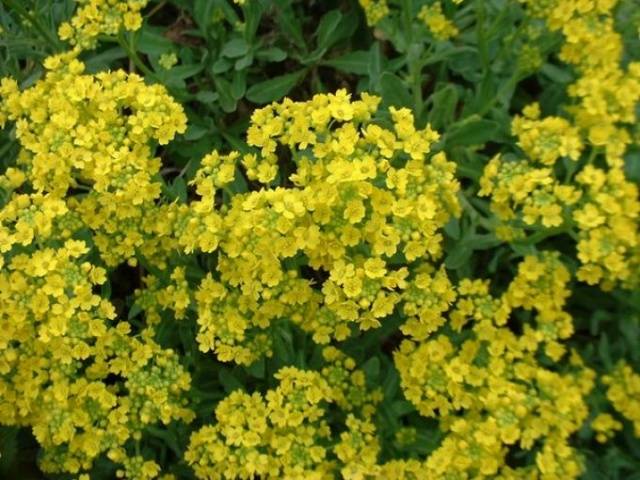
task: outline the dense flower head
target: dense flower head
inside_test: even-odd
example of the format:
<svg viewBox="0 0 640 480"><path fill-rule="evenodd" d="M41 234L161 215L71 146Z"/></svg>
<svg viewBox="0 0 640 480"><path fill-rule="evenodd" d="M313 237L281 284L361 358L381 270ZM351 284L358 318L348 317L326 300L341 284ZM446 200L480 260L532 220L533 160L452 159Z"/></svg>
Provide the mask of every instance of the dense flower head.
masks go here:
<svg viewBox="0 0 640 480"><path fill-rule="evenodd" d="M364 94L354 102L343 89L333 94L321 94L306 102L287 101L254 111L246 137L257 153L221 155L215 151L205 157L193 181L200 199L192 205L196 221L215 225L218 247L217 272L202 280L196 299L200 328L198 340L203 351L213 350L221 360L248 364L270 351L269 328L280 319L289 318L312 334L318 343L347 339L354 326L363 330L378 327L402 299L401 291L408 287L409 268L393 266L392 259L403 258L416 264L416 272L442 256L440 229L460 211L456 194L460 186L454 176L454 167L442 153L430 154L430 147L439 137L430 127L416 129L410 110L390 108L393 130L384 128L373 120L380 98ZM235 182L239 165L245 168L249 179L269 184L284 174L278 170L278 145L288 150L297 169L287 177L291 185L233 194L229 203L215 209L215 192ZM298 269L291 267L300 256L306 259L316 278L303 277ZM421 275L424 289L430 273L425 270Z"/></svg>
<svg viewBox="0 0 640 480"><path fill-rule="evenodd" d="M443 0L431 0L427 4L423 4L419 9L416 17L429 31L432 36L438 41L447 40L457 35L458 30L454 23L443 14ZM365 15L368 26L375 26L388 17L395 15L401 15L401 10L396 7L397 2L386 0L359 0L359 3ZM453 5L460 5L464 0L452 0Z"/></svg>
<svg viewBox="0 0 640 480"><path fill-rule="evenodd" d="M45 59L46 76L21 92L15 81L5 78L0 84L2 120L14 122L20 149L15 165L7 169L0 181L7 196L0 213L0 275L2 334L0 423L30 427L43 449L41 464L43 471L77 473L90 470L95 459L104 454L128 470L142 468L151 479L155 474L147 462L135 467L124 446L150 425L178 420L188 422L194 417L184 393L190 389L190 377L181 364L175 351L163 349L154 339L153 329L133 333L129 323L118 320L115 305L98 293L107 283L107 269L125 260L133 261L136 250L153 252L161 242L141 220L154 217L152 208L161 191L156 178L160 163L154 156L152 144L165 144L179 131L184 131L186 120L182 109L160 86L146 86L140 76L117 71L86 75L75 51Z"/></svg>
<svg viewBox="0 0 640 480"><path fill-rule="evenodd" d="M185 458L199 477L211 479L252 478L258 475L268 478L333 478L340 472L347 478L361 478L378 472L377 459L378 449L375 427L371 420L380 397L379 392L368 392L362 371L355 369L354 361L335 348L329 346L325 351L326 366L321 372L304 370L293 367L283 367L274 376L279 385L263 394L256 392L251 394L236 389L219 403L215 410L216 424L205 426L192 434ZM347 413L339 435L332 430L329 412L337 407ZM368 402L368 406L358 405L358 398Z"/></svg>
<svg viewBox="0 0 640 480"><path fill-rule="evenodd" d="M464 337L446 336L447 320L443 318L440 329L428 336L422 335L415 340L404 340L395 355L395 362L400 374L405 395L417 408L421 415L438 419L446 434L444 441L427 459L423 467L433 478L456 472L460 477L489 478L498 473L512 445L527 450L542 442L544 448L536 456L536 464L520 470L535 469L542 478L555 478L562 473L571 476L578 475L582 469L582 462L567 444L568 438L579 429L589 413L585 398L593 386L594 372L582 367L579 357L571 357L572 367L562 374L545 368L538 358L539 346L543 346L545 354L557 361L565 354L565 347L559 342L572 334L571 317L562 310L568 293L569 273L554 254L526 257L518 269L518 273L502 297L493 299L487 288L486 282L465 280L458 286L459 296L448 317L454 328L468 332ZM537 310L536 322L523 324L521 336L514 334L506 323L517 308Z"/></svg>
<svg viewBox="0 0 640 480"><path fill-rule="evenodd" d="M67 240L61 249L45 248L14 255L0 275L1 296L0 317L12 322L4 322L0 342L3 351L0 363L0 389L2 393L0 404L0 422L11 425L30 425L36 438L45 449L41 466L47 472L77 472L90 469L94 459L103 452L123 459L122 446L146 426L158 422L166 424L175 419L189 420L193 417L182 394L189 389L190 378L179 363L175 352L161 349L146 331L137 339L126 322L112 323L116 316L113 304L92 292L93 287L105 283L105 270L82 259L89 249L83 241Z"/></svg>
<svg viewBox="0 0 640 480"><path fill-rule="evenodd" d="M418 14L418 18L426 25L433 37L439 40L446 40L457 35L458 34L458 30L454 23L449 20L442 12L442 6L440 2L437 2L431 5L424 5Z"/></svg>
<svg viewBox="0 0 640 480"><path fill-rule="evenodd" d="M95 48L98 36L102 34L115 36L122 30L134 31L139 29L142 24L141 10L147 5L148 0L78 0L80 5L71 19L60 25L58 33L61 39L69 42L73 45L83 49L90 49Z"/></svg>
<svg viewBox="0 0 640 480"><path fill-rule="evenodd" d="M636 436L640 435L640 375L633 370L626 362L622 361L607 375L603 377L603 381L607 386L607 397L615 410L632 423ZM620 428L619 422L608 420L611 426L605 429Z"/></svg>
<svg viewBox="0 0 640 480"><path fill-rule="evenodd" d="M559 58L575 67L579 74L576 80L568 86L567 92L575 101L565 108L570 117L542 116L538 104L529 105L512 121L512 130L527 158L506 160L506 155L496 157L485 167L480 194L491 196L491 208L505 226L501 231L505 239L524 237L523 229L540 221L543 226L565 231L578 241L578 258L581 263L577 276L582 281L608 290L619 284L630 287L638 284L640 229L638 191L637 186L626 178L624 155L632 140L629 127L636 122L636 107L640 98L639 68L636 62L628 62L622 67L622 38L613 25L613 10L617 1L593 2L525 2L530 13L545 20L549 29L562 32L564 39ZM579 165L564 163L564 181L557 166L561 158ZM539 168L538 163L549 168Z"/></svg>
<svg viewBox="0 0 640 480"><path fill-rule="evenodd" d="M506 155L496 155L486 165L480 183L481 189L478 195L491 197L491 208L500 221L517 229L540 224L545 227L559 227L565 224L570 213L569 208L578 202L582 194L575 186L563 184L554 178L551 167L535 167L531 163Z"/></svg>
<svg viewBox="0 0 640 480"><path fill-rule="evenodd" d="M145 236L152 245L161 241L153 238L154 229L147 223L158 213L150 207L160 195L161 185L156 178L161 160L153 155L152 144L165 144L178 133L186 130L186 118L181 108L160 85L147 86L141 77L121 71L105 72L94 75L83 74L84 66L74 55L64 54L46 59L45 65L49 70L41 81L21 92L13 80L4 78L0 85L1 109L6 119L16 122L16 135L22 148L18 161L20 170L27 173L26 182L17 183L15 176L6 180L14 190L27 182L33 193L14 193L14 201L20 209L9 207L2 211L8 226L13 223L15 230L7 241L25 246L33 241L34 229L41 229L55 218L54 224L80 221L95 232L94 241L108 265L115 265L123 259L133 259L136 249L145 250ZM47 219L40 220L37 208L47 208ZM72 195L73 191L89 190L87 195ZM67 237L73 233L61 225L56 229L64 231ZM23 204L30 196L32 200L33 208ZM50 231L48 225L42 233Z"/></svg>
<svg viewBox="0 0 640 480"><path fill-rule="evenodd" d="M569 121L563 118L550 116L540 120L540 109L538 104L532 104L524 109L524 116L515 116L512 122L512 132L518 139L518 144L530 159L552 167L558 158L566 157L577 161L582 151L582 142L577 128L571 125Z"/></svg>
<svg viewBox="0 0 640 480"><path fill-rule="evenodd" d="M387 0L359 0L360 5L363 9L367 20L367 23L372 26L375 25L383 19L389 14L389 8Z"/></svg>

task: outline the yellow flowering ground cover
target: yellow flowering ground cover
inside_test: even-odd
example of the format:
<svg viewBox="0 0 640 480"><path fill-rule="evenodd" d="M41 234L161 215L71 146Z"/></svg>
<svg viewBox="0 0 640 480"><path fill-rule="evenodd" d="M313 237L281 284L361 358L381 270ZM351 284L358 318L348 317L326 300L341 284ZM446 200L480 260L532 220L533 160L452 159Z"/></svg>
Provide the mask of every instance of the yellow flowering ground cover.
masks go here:
<svg viewBox="0 0 640 480"><path fill-rule="evenodd" d="M635 0L233 0L27 0L0 1L0 479L158 479L543 480L640 478L640 4Z"/></svg>

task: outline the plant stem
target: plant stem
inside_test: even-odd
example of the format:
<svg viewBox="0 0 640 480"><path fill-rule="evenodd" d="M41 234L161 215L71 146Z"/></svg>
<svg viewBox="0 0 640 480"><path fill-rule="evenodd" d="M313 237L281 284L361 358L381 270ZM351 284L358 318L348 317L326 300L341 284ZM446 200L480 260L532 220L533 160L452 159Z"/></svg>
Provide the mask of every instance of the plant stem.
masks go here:
<svg viewBox="0 0 640 480"><path fill-rule="evenodd" d="M149 18L153 16L154 15L166 5L167 1L166 0L160 2L154 7L152 9L145 17L145 18Z"/></svg>
<svg viewBox="0 0 640 480"><path fill-rule="evenodd" d="M486 34L484 26L485 20L485 9L484 0L476 0L475 7L477 20L476 33L479 52L485 76L489 69L489 58L487 44Z"/></svg>
<svg viewBox="0 0 640 480"><path fill-rule="evenodd" d="M521 71L516 70L507 83L503 87L499 92L476 113L480 117L482 117L488 113L495 105L498 101L502 94L515 87L520 80Z"/></svg>
<svg viewBox="0 0 640 480"><path fill-rule="evenodd" d="M525 243L530 245L536 244L545 239L557 235L566 234L570 232L570 228L564 227L557 227L549 229L542 230L537 232L532 235L527 236Z"/></svg>
<svg viewBox="0 0 640 480"><path fill-rule="evenodd" d="M118 36L118 42L125 51L130 59L136 67L138 69L147 76L151 78L156 81L158 81L153 71L147 67L138 55L133 44L133 42L129 43L124 35L121 32Z"/></svg>
<svg viewBox="0 0 640 480"><path fill-rule="evenodd" d="M408 67L414 106L414 116L418 122L422 113L423 106L422 83L422 62L421 57L416 50L413 40L413 19L412 15L413 9L413 4L412 0L403 0L403 14L402 19L406 37L406 49L405 54Z"/></svg>
<svg viewBox="0 0 640 480"><path fill-rule="evenodd" d="M463 192L459 192L458 197L463 208L463 209L467 211L471 220L473 224L477 224L484 228L491 233L494 230L492 222L481 214L467 199Z"/></svg>

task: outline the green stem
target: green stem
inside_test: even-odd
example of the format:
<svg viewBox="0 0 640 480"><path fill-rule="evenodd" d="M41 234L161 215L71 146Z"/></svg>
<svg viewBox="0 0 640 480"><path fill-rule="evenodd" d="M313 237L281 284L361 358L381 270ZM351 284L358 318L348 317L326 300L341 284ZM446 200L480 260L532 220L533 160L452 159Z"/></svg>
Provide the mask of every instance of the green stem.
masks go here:
<svg viewBox="0 0 640 480"><path fill-rule="evenodd" d="M460 192L458 197L462 206L464 210L468 212L470 218L473 223L479 225L484 228L488 231L493 231L494 227L490 219L485 218L473 205L469 202L464 193Z"/></svg>
<svg viewBox="0 0 640 480"><path fill-rule="evenodd" d="M474 169L458 163L456 166L457 173L458 173L463 176L465 176L474 180L477 180L481 175Z"/></svg>
<svg viewBox="0 0 640 480"><path fill-rule="evenodd" d="M403 0L403 26L405 30L406 40L406 62L408 66L414 105L414 116L419 122L422 112L423 106L422 83L422 62L420 56L414 48L413 41L413 19L412 15L413 9L413 4L412 0Z"/></svg>
<svg viewBox="0 0 640 480"><path fill-rule="evenodd" d="M486 33L486 38L492 38L496 33L499 27L501 22L506 15L509 11L509 7L501 8L499 14L495 18L492 25Z"/></svg>
<svg viewBox="0 0 640 480"><path fill-rule="evenodd" d="M32 15L18 2L14 0L0 0L5 4L26 20L49 42L57 49L62 45L59 39L55 36L51 35L51 32L44 27L37 18Z"/></svg>
<svg viewBox="0 0 640 480"><path fill-rule="evenodd" d="M138 55L135 49L134 42L129 43L124 35L121 32L118 36L118 42L125 51L130 59L136 67L138 69L147 76L151 78L156 81L158 81L153 71L147 67Z"/></svg>
<svg viewBox="0 0 640 480"><path fill-rule="evenodd" d="M577 169L578 164L578 160L568 159L566 159L566 169L564 181L565 184L569 184L570 181Z"/></svg>
<svg viewBox="0 0 640 480"><path fill-rule="evenodd" d="M477 116L482 117L488 113L495 105L498 101L502 94L513 88L517 85L520 80L520 76L521 74L519 70L516 70L510 79L496 95L476 113Z"/></svg>
<svg viewBox="0 0 640 480"><path fill-rule="evenodd" d="M166 0L160 2L154 7L152 9L145 17L145 18L149 18L153 16L154 15L166 5L167 1Z"/></svg>
<svg viewBox="0 0 640 480"><path fill-rule="evenodd" d="M535 233L526 237L525 243L531 245L536 244L543 240L550 237L559 235L564 234L570 234L570 228L564 227L559 227L548 229L542 230Z"/></svg>
<svg viewBox="0 0 640 480"><path fill-rule="evenodd" d="M422 75L420 66L419 61L412 61L409 66L412 88L413 98L415 110L415 117L417 122L421 118L423 106L422 83Z"/></svg>
<svg viewBox="0 0 640 480"><path fill-rule="evenodd" d="M477 22L476 33L480 57L485 75L489 69L489 59L486 36L484 25L485 21L485 9L484 0L476 0L475 5Z"/></svg>
<svg viewBox="0 0 640 480"><path fill-rule="evenodd" d="M403 21L407 43L406 47L408 53L409 48L413 41L413 24L412 20L413 4L412 0L402 0L403 17Z"/></svg>

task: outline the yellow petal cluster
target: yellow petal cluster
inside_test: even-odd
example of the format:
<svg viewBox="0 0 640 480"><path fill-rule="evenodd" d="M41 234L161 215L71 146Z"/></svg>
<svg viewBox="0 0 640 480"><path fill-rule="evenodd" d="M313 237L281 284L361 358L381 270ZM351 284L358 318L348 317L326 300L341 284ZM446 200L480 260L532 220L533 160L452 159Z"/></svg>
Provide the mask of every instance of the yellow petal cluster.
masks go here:
<svg viewBox="0 0 640 480"><path fill-rule="evenodd" d="M588 416L586 396L594 385L595 373L584 366L577 354L570 354L567 368L557 371L542 364L537 356L541 349L551 360L560 361L567 349L559 342L573 333L572 317L563 310L568 296L569 272L554 252L536 256L528 256L519 265L517 274L505 292L499 297L491 296L487 281L465 280L458 285L458 298L436 332L403 341L394 356L406 398L414 404L422 416L436 418L445 436L440 445L419 465L408 463L402 468L411 468L401 478L521 478L515 476L550 479L577 478L583 470L583 461L568 442ZM517 445L521 450L537 451L534 464L513 469L506 466L506 454ZM531 321L517 320L513 312L522 309L530 313ZM451 334L448 327L453 327L458 334Z"/></svg>
<svg viewBox="0 0 640 480"><path fill-rule="evenodd" d="M378 473L377 456L379 448L372 417L381 398L381 392L368 390L363 372L355 368L355 362L337 349L328 346L324 351L325 366L321 372L288 367L281 368L274 376L279 385L263 394L235 390L219 403L215 410L216 424L205 426L192 434L185 458L199 478L216 479L251 478L258 476L266 478L304 478L315 479L336 478L339 474L346 478L367 478ZM333 432L329 424L329 414L336 406L346 414L342 433Z"/></svg>
<svg viewBox="0 0 640 480"><path fill-rule="evenodd" d="M562 33L563 43L558 57L576 70L577 78L566 90L572 101L563 109L567 116L549 116L542 118L538 104L526 106L522 116L516 116L512 123L512 130L524 154L511 159L509 153L493 158L486 166L481 183L480 195L490 196L492 209L501 222L498 233L507 240L525 236L525 230L536 225L555 230L549 233L567 233L577 241L577 257L581 263L577 275L580 280L607 290L619 285L632 289L640 283L640 209L637 186L626 178L624 156L633 141L632 131L636 122L636 107L640 98L640 63L623 61L623 41L614 24L614 10L617 0L595 1L590 0L546 1L521 0L530 15L543 19L549 30Z"/></svg>
<svg viewBox="0 0 640 480"><path fill-rule="evenodd" d="M429 152L439 135L428 127L417 130L410 110L390 108L393 129L384 128L372 119L380 99L363 93L360 100L354 100L342 89L333 94L320 94L305 102L285 101L254 111L246 140L256 151L242 155L236 151L223 156L216 151L205 157L193 181L200 199L191 204L189 226L216 236L217 266L201 281L195 300L200 328L198 339L202 351L214 351L220 359L248 365L271 350L270 330L282 319L290 319L312 334L318 343L347 339L354 327L362 330L377 327L392 313L413 281L424 291L431 282L429 264L441 257L443 237L439 230L460 210L456 195L459 188L452 165L443 154ZM288 185L229 195L229 201L216 206L216 192L227 193L239 177L238 168L244 168L249 179L269 185L276 177ZM278 169L280 155L287 155L296 167L292 173ZM409 268L395 266L406 261L415 265L416 279L408 283ZM303 277L297 267L302 259L309 266L308 275ZM423 293L409 293L418 303ZM440 291L446 288L446 280L438 280Z"/></svg>
<svg viewBox="0 0 640 480"><path fill-rule="evenodd" d="M147 5L148 0L77 0L79 5L73 17L67 22L61 24L58 31L59 37L64 40L81 49L92 49L96 47L99 35L117 35L121 30L134 31L139 29L142 24L141 10Z"/></svg>

